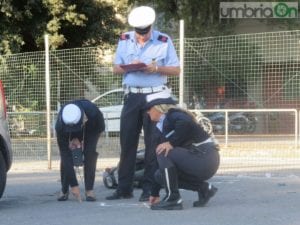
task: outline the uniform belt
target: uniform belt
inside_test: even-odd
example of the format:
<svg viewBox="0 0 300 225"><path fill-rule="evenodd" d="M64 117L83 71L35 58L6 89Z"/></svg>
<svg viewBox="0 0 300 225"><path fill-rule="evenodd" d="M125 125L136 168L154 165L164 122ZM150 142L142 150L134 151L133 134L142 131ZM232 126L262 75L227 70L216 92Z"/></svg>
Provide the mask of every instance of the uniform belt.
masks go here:
<svg viewBox="0 0 300 225"><path fill-rule="evenodd" d="M124 87L125 93L130 93L128 92L135 93L141 93L146 94L158 92L168 89L165 85L160 85L162 86L150 87L125 87L125 89Z"/></svg>
<svg viewBox="0 0 300 225"><path fill-rule="evenodd" d="M214 142L213 138L209 137L211 138L209 138L202 142L196 143L192 143L192 145L197 147L203 144Z"/></svg>

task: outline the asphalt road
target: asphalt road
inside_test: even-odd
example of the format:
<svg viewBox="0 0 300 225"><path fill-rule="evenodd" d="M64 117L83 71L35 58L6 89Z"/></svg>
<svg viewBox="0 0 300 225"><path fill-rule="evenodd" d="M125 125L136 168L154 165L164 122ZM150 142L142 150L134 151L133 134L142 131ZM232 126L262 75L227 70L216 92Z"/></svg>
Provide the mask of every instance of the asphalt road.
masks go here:
<svg viewBox="0 0 300 225"><path fill-rule="evenodd" d="M248 225L252 224L261 225L300 225L300 184L299 171L273 173L270 171L261 176L246 175L241 171L234 175L218 174L210 181L219 189L215 197L211 199L207 206L202 208L193 208L192 203L196 198L196 193L181 190L184 201L184 211L152 211L147 204L138 202L141 190L136 189L134 193L135 197L129 200L106 201L105 197L113 191L105 188L102 183L102 169L98 168L95 189L97 202L77 202L73 197L65 202L55 201L60 187L59 178L59 171L56 164L52 170L30 163L24 163L19 166L15 165L9 173L6 189L3 197L0 201L0 225L58 225L63 224L82 225L86 224L93 225L119 224L130 225L184 225Z"/></svg>

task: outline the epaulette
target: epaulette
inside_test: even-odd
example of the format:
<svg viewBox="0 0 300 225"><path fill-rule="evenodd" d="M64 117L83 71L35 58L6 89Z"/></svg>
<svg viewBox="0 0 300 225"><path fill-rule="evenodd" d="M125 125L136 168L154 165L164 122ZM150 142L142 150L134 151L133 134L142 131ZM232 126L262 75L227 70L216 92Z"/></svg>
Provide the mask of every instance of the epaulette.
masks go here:
<svg viewBox="0 0 300 225"><path fill-rule="evenodd" d="M124 33L120 35L120 40L126 40L130 39L130 35L125 33Z"/></svg>
<svg viewBox="0 0 300 225"><path fill-rule="evenodd" d="M168 41L168 37L163 35L159 35L158 38L159 41L166 42Z"/></svg>

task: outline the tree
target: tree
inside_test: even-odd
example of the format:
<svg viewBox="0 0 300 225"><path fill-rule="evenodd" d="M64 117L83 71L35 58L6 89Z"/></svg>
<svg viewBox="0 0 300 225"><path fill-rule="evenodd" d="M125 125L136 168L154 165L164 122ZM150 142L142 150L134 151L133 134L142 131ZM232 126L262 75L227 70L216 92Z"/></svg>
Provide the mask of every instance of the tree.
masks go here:
<svg viewBox="0 0 300 225"><path fill-rule="evenodd" d="M88 46L103 46L114 43L123 26L123 21L116 17L117 13L122 11L126 5L115 5L107 1L95 0L5 0L1 0L0 5L0 54L7 54L23 52L44 50L44 34L47 33L50 35L50 43L51 49L61 49Z"/></svg>

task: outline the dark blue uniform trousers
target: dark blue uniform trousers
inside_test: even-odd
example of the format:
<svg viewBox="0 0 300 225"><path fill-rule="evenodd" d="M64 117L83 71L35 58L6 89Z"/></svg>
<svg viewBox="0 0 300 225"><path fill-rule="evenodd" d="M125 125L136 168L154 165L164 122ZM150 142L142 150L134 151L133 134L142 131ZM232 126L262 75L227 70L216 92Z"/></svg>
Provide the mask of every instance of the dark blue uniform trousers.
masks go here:
<svg viewBox="0 0 300 225"><path fill-rule="evenodd" d="M155 124L151 122L150 118L145 109L146 99L146 94L138 93L128 93L124 98L124 106L122 110L121 117L121 130L120 137L121 151L118 174L118 192L127 194L133 192L133 182L135 169L136 155L141 129L143 128L144 132L145 154L145 167L143 187L143 192L150 192L151 186L154 181L154 175L156 168L156 162L155 148L156 144L153 140L152 135Z"/></svg>
<svg viewBox="0 0 300 225"><path fill-rule="evenodd" d="M67 194L69 186L73 187L78 185L74 168L72 153L68 146L69 146L69 138L68 133L64 135L57 135L57 139L60 151L61 160L60 164L61 168L61 176L62 192ZM96 151L97 145L100 135L100 133L90 133L85 135L84 140L84 149L83 153L84 157L84 177L85 189L86 191L93 190L95 178L95 174L98 155Z"/></svg>
<svg viewBox="0 0 300 225"><path fill-rule="evenodd" d="M195 149L191 149L179 147L176 147L169 151L168 155L161 154L157 156L160 172L161 173L156 175L156 178L161 176L160 174L164 171L165 168L169 168L174 167L177 169L177 174L178 178L179 188L189 190L197 191L201 185L215 174L219 167L220 159L218 149L214 143L207 143L200 146ZM164 182L158 181L162 184ZM162 178L158 178L159 180Z"/></svg>

